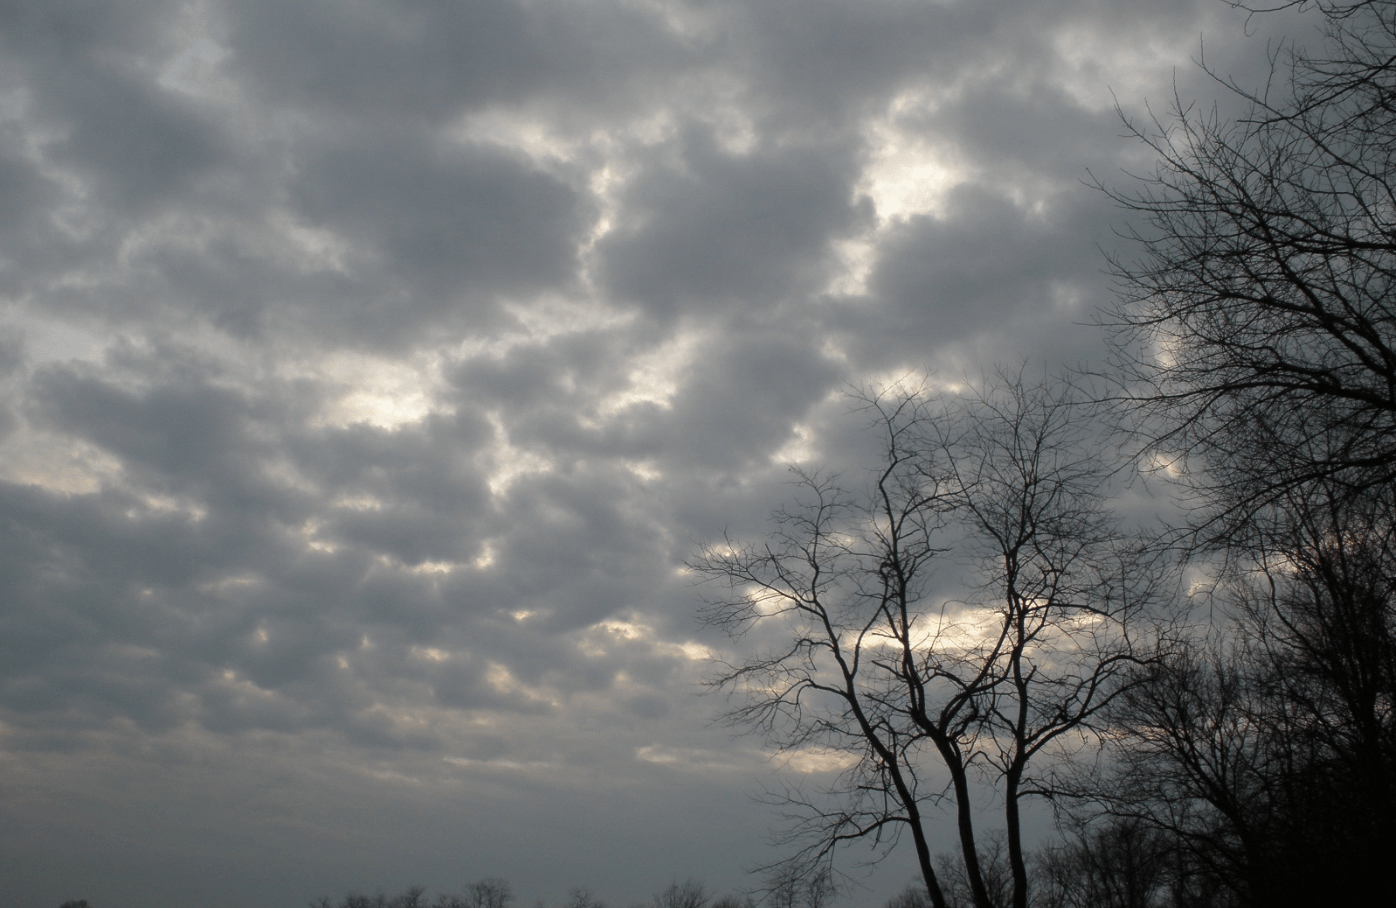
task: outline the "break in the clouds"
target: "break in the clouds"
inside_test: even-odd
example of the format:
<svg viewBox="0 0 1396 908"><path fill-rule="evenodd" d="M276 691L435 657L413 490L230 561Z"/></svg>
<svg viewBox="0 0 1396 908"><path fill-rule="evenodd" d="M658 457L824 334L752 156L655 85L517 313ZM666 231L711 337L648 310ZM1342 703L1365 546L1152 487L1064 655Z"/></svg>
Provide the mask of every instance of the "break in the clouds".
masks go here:
<svg viewBox="0 0 1396 908"><path fill-rule="evenodd" d="M1099 269L1122 217L1085 181L1148 168L1148 157L1121 137L1116 102L1130 115L1215 89L1190 61L1201 48L1246 79L1263 70L1266 45L1223 3L965 0L235 0L18 0L0 5L0 862L7 903L41 905L84 896L99 908L300 904L317 894L422 883L441 891L487 875L510 877L525 900L556 900L576 885L622 905L686 875L734 889L763 857L771 813L746 798L775 774L825 771L816 754L781 769L709 722L718 704L694 695L720 640L694 622L697 597L681 567L699 539L754 533L788 492L783 464L856 462L861 442L841 390L927 368L952 383L1001 361L1069 365L1101 356L1090 314L1111 292ZM900 889L908 873L893 857L861 899Z"/></svg>

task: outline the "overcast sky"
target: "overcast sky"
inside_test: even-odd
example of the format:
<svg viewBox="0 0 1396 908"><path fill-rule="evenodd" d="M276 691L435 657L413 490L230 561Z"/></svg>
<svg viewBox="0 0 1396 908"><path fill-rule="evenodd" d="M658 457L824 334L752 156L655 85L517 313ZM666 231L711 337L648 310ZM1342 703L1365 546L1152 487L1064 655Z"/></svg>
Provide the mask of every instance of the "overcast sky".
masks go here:
<svg viewBox="0 0 1396 908"><path fill-rule="evenodd" d="M698 595L681 568L698 543L724 531L750 538L789 491L786 463L856 464L860 430L841 389L926 369L950 385L1003 361L1048 369L1101 359L1104 339L1089 321L1111 292L1100 249L1116 249L1123 216L1087 185L1088 171L1117 186L1151 160L1121 134L1115 101L1132 115L1219 93L1191 60L1258 79L1266 38L1217 0L204 0L6 0L0 7L0 898L20 908L85 897L97 908L302 906L315 895L420 884L451 892L484 875L510 878L525 906L584 885L619 908L689 875L730 891L763 859L774 812L750 800L766 784L822 769L818 760L773 765L759 746L710 723L722 700L697 695L709 654L732 646L694 621ZM896 856L848 904L876 905L912 875Z"/></svg>

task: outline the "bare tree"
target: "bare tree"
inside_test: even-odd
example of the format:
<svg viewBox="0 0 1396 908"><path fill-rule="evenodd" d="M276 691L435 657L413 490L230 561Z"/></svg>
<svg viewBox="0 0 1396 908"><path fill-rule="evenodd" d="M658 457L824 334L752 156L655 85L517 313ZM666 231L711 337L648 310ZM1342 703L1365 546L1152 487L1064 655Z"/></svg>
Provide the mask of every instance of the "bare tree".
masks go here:
<svg viewBox="0 0 1396 908"><path fill-rule="evenodd" d="M837 893L833 873L828 866L818 867L811 871L797 864L785 864L777 867L770 876L765 891L764 904L772 908L824 908Z"/></svg>
<svg viewBox="0 0 1396 908"><path fill-rule="evenodd" d="M1158 168L1135 191L1110 193L1122 206L1143 215L1146 226L1133 233L1140 257L1113 261L1122 289L1120 304L1108 320L1114 325L1132 401L1142 409L1155 450L1206 493L1208 526L1219 539L1288 490L1324 479L1355 487L1396 482L1396 104L1396 1L1313 3L1326 27L1320 51L1294 46L1274 56L1271 83L1254 92L1219 77L1250 109L1235 122L1178 100L1172 118L1130 127L1158 154Z"/></svg>
<svg viewBox="0 0 1396 908"><path fill-rule="evenodd" d="M927 908L929 901L927 892L924 885L913 882L908 884L902 891L887 901L886 908Z"/></svg>
<svg viewBox="0 0 1396 908"><path fill-rule="evenodd" d="M1076 750L1100 723L1096 715L1130 684L1144 652L1138 645L1158 603L1166 597L1166 572L1145 538L1123 530L1106 501L1114 466L1104 454L1091 416L1065 386L1027 385L1020 376L1000 376L1000 386L966 405L961 428L939 429L935 440L953 476L959 522L966 535L962 548L975 559L980 586L974 601L995 616L994 684L983 702L991 730L982 751L1003 785L1006 859L1012 876L1011 901L998 903L1027 908L1027 861L1021 838L1021 804L1026 798L1050 793L1051 785L1031 770L1044 757Z"/></svg>
<svg viewBox="0 0 1396 908"><path fill-rule="evenodd" d="M754 908L754 904L749 896L745 896L734 894L728 894L719 897L713 901L711 908Z"/></svg>
<svg viewBox="0 0 1396 908"><path fill-rule="evenodd" d="M826 908L838 892L834 876L830 868L824 867L819 870L805 882L804 908Z"/></svg>
<svg viewBox="0 0 1396 908"><path fill-rule="evenodd" d="M466 891L466 895L470 908L508 908L514 900L514 894L511 886L506 880L495 877L482 879L469 885Z"/></svg>
<svg viewBox="0 0 1396 908"><path fill-rule="evenodd" d="M1000 831L981 837L983 844L980 849L979 863L985 886L992 904L998 906L1007 906L1012 902L1014 883L1013 872L1009 864L1006 833ZM957 854L944 853L937 856L937 865L943 879L947 902L953 908L970 908L975 904L973 890L965 873L964 865Z"/></svg>
<svg viewBox="0 0 1396 908"><path fill-rule="evenodd" d="M567 903L567 908L606 908L606 903L595 896L589 889L582 887L575 887L569 890L569 899Z"/></svg>
<svg viewBox="0 0 1396 908"><path fill-rule="evenodd" d="M433 908L468 908L466 901L461 895L457 894L441 893L436 898L432 904Z"/></svg>
<svg viewBox="0 0 1396 908"><path fill-rule="evenodd" d="M776 642L749 661L723 666L715 682L736 697L728 718L786 754L823 750L845 755L850 764L824 801L793 787L785 796L799 848L790 865L808 871L827 866L839 845L863 838L889 849L903 833L910 834L932 906L950 904L929 848L927 811L945 802L953 808L967 887L977 908L996 906L980 865L970 784L976 772L998 785L1002 795L1014 908L1026 908L1028 883L1021 839L1020 802L1046 791L1030 768L1093 734L1096 714L1119 692L1124 669L1135 660L1134 624L1158 594L1161 576L1106 510L1109 463L1093 445L1087 418L1064 387L1030 386L1011 376L970 401L943 406L921 394L866 394L861 399L884 440L884 457L863 495L847 490L831 475L796 471L805 495L796 507L777 513L775 531L759 547L726 541L708 548L692 568L726 590L711 600L704 617L739 638L750 633ZM969 567L963 599L931 586L932 568L942 563Z"/></svg>
<svg viewBox="0 0 1396 908"><path fill-rule="evenodd" d="M1120 734L1112 740L1118 771L1106 797L1116 815L1138 818L1173 836L1176 904L1309 905L1392 888L1381 868L1396 845L1391 777L1396 768L1396 564L1392 556L1396 483L1396 0L1309 3L1324 29L1317 51L1295 44L1274 53L1270 83L1254 92L1218 76L1249 108L1234 122L1179 101L1172 116L1134 129L1159 155L1158 169L1134 192L1111 195L1144 218L1138 259L1114 262L1124 292L1113 317L1127 378L1153 453L1169 462L1201 510L1195 541L1224 556L1218 577L1223 639L1200 642L1159 660L1117 704Z"/></svg>
<svg viewBox="0 0 1396 908"><path fill-rule="evenodd" d="M706 908L710 897L702 883L691 878L681 882L676 880L655 896L653 902L654 908Z"/></svg>
<svg viewBox="0 0 1396 908"><path fill-rule="evenodd" d="M1034 899L1036 908L1161 908L1172 901L1176 908L1182 908L1172 872L1174 865L1171 842L1162 831L1135 817L1112 817L1101 823L1071 828L1068 840L1048 845L1034 856L1034 864L1040 884Z"/></svg>
<svg viewBox="0 0 1396 908"><path fill-rule="evenodd" d="M1109 813L1139 819L1171 836L1177 858L1174 872L1179 904L1299 905L1391 889L1385 858L1396 848L1396 806L1391 779L1396 767L1396 541L1391 499L1380 489L1352 490L1329 483L1312 485L1303 496L1291 495L1249 523L1243 552L1229 561L1217 601L1233 617L1223 637L1174 652L1158 662L1111 707L1117 723L1111 746L1115 771L1099 794Z"/></svg>

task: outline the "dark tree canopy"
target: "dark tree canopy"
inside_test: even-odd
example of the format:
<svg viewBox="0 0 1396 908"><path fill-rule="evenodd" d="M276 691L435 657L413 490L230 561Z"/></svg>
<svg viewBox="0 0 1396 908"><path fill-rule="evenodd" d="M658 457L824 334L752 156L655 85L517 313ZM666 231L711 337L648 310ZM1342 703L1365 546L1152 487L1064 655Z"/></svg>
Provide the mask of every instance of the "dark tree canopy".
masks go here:
<svg viewBox="0 0 1396 908"><path fill-rule="evenodd" d="M1155 662L1112 708L1118 731L1110 742L1115 771L1095 794L1115 817L1163 832L1172 850L1173 904L1267 906L1391 899L1388 860L1396 845L1391 777L1396 768L1396 348L1396 2L1313 3L1323 36L1312 48L1299 42L1275 52L1270 82L1255 92L1221 79L1247 104L1248 113L1233 122L1179 101L1172 117L1133 130L1158 153L1159 167L1133 192L1110 192L1124 207L1143 215L1138 258L1114 260L1123 291L1112 318L1134 414L1150 454L1171 465L1201 518L1190 527L1212 559L1215 610L1206 632Z"/></svg>
<svg viewBox="0 0 1396 908"><path fill-rule="evenodd" d="M1296 44L1276 53L1271 83L1255 92L1227 83L1250 106L1247 115L1232 122L1179 100L1172 118L1130 127L1159 155L1157 169L1130 191L1106 190L1124 207L1143 215L1144 225L1133 234L1141 255L1113 260L1122 293L1111 316L1125 373L1157 455L1183 466L1205 491L1226 491L1209 516L1224 515L1222 533L1285 490L1328 479L1354 488L1396 480L1396 104L1396 5L1386 0L1360 3L1320 3L1327 37L1319 51Z"/></svg>

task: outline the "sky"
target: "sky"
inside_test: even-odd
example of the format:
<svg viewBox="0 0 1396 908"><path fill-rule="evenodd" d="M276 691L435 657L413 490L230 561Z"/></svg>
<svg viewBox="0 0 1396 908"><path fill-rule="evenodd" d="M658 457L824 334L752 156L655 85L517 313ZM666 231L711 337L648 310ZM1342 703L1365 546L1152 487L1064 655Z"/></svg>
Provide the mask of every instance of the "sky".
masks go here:
<svg viewBox="0 0 1396 908"><path fill-rule="evenodd" d="M1270 36L1298 30L1292 16L1251 20L1217 0L744 0L5 0L0 10L0 902L42 908L83 897L96 908L303 906L311 897L421 885L440 893L489 875L510 879L524 907L582 886L619 908L689 876L723 892L751 884L744 871L778 856L767 841L778 816L752 796L785 780L817 784L830 765L816 755L783 761L716 722L724 701L701 693L715 658L740 658L743 647L696 620L701 596L683 562L721 533L758 540L771 510L791 496L789 463L853 469L872 451L847 389L921 374L949 394L1001 363L1045 370L1103 362L1106 338L1092 318L1113 294L1104 259L1130 222L1090 181L1127 188L1152 159L1120 121L1225 96L1196 60L1258 85ZM842 865L865 884L840 904L876 905L912 878L908 854L861 872L856 848Z"/></svg>

